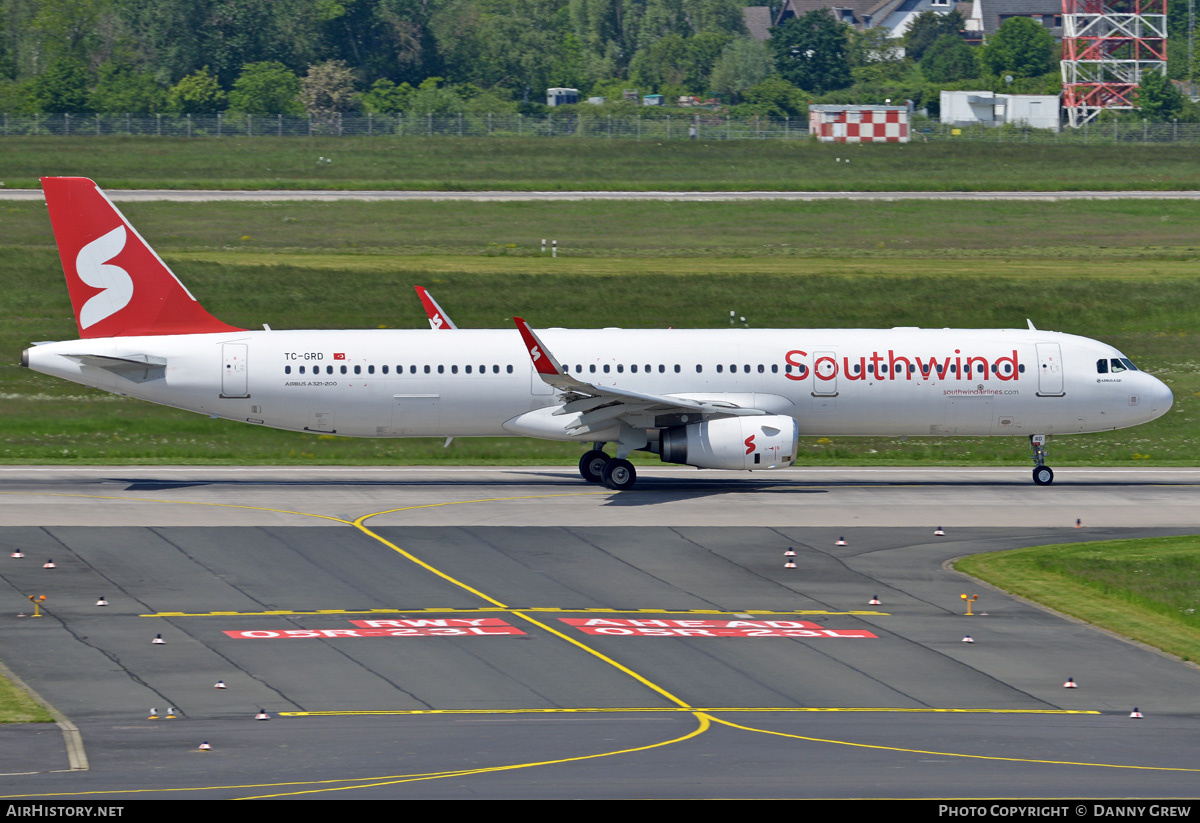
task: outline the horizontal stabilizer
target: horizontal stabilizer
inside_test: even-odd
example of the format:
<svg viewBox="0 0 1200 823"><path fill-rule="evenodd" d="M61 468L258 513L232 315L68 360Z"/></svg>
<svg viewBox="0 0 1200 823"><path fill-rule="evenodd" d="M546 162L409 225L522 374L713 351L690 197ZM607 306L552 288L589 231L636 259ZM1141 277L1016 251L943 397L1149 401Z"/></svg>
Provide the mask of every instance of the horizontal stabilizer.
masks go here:
<svg viewBox="0 0 1200 823"><path fill-rule="evenodd" d="M122 377L139 382L162 377L167 363L166 358L144 354L125 355L121 357L90 354L64 354L63 356L82 365L103 369Z"/></svg>

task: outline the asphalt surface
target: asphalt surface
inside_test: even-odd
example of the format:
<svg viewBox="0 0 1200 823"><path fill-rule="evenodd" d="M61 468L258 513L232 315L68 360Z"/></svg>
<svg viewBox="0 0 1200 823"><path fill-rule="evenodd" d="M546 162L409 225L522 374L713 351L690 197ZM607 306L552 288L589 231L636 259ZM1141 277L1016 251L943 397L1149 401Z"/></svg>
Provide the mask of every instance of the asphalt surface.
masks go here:
<svg viewBox="0 0 1200 823"><path fill-rule="evenodd" d="M1025 470L796 470L752 476L672 469L643 472L635 492L596 491L565 469L450 469L6 468L0 471L0 660L61 713L67 730L29 725L0 728L0 796L68 799L299 797L319 798L946 797L1193 797L1200 772L1200 669L972 583L943 564L963 554L1055 542L1190 533L1200 530L1200 470L1060 470L1052 487L1033 487ZM29 618L27 594L46 594L47 616ZM965 617L960 594L979 593L975 616ZM783 568L789 546L798 568Z"/></svg>

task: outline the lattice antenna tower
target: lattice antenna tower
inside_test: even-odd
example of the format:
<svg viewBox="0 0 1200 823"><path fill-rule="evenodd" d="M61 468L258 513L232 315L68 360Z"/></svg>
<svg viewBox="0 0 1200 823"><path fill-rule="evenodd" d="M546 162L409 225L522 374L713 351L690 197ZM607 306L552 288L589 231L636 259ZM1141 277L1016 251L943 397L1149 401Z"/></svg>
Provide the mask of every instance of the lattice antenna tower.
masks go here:
<svg viewBox="0 0 1200 823"><path fill-rule="evenodd" d="M1061 64L1063 84L1063 105L1068 111L1070 126L1077 128L1093 119L1104 109L1131 109L1135 107L1136 90L1146 72L1157 71L1167 74L1166 40L1167 0L1063 0L1063 58Z"/></svg>

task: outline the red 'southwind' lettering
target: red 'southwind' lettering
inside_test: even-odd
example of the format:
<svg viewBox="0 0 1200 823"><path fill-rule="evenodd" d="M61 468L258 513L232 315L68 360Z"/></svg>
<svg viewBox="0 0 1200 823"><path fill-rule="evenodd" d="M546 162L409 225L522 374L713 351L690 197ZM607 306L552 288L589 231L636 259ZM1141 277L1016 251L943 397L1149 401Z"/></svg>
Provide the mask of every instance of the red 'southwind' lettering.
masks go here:
<svg viewBox="0 0 1200 823"><path fill-rule="evenodd" d="M785 373L786 377L791 380L803 380L805 376L806 368L804 363L795 359L794 356L807 357L807 352L800 350L791 350L785 356L785 361L790 365L799 368L799 374L795 375L789 372Z"/></svg>
<svg viewBox="0 0 1200 823"><path fill-rule="evenodd" d="M838 367L834 358L827 356L818 357L814 364L814 373L817 379L827 381L835 379L838 374ZM830 368L827 374L822 371L821 363L828 363Z"/></svg>
<svg viewBox="0 0 1200 823"><path fill-rule="evenodd" d="M898 380L898 374L911 381L916 373L920 380L929 381L947 379L967 380L996 378L1005 381L1019 380L1020 368L1018 350L1012 349L1011 354L997 357L989 363L988 358L977 355L962 355L961 349L954 349L955 356L944 355L940 363L937 355L923 356L898 355L890 348L885 356L874 350L869 356L859 356L857 365L852 367L853 356L843 356L841 370L848 380L866 380L870 374L879 380ZM785 355L786 364L796 369L795 373L789 370L784 374L787 379L799 381L807 378L807 367L803 359L808 356L804 350L790 350ZM815 378L824 381L834 381L840 370L834 356L822 355L813 364Z"/></svg>

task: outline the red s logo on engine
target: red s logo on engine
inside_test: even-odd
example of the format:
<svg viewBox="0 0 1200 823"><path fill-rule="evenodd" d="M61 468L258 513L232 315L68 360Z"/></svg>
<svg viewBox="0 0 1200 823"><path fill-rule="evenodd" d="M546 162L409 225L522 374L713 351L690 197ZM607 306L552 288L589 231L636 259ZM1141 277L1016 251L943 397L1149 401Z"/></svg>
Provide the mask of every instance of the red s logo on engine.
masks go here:
<svg viewBox="0 0 1200 823"><path fill-rule="evenodd" d="M744 444L746 446L746 450L745 454L752 454L755 450L755 446L754 441L755 435L750 435L745 439Z"/></svg>

